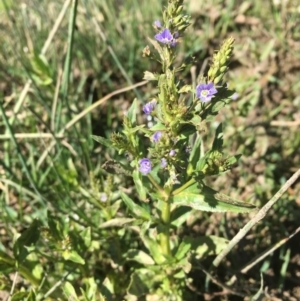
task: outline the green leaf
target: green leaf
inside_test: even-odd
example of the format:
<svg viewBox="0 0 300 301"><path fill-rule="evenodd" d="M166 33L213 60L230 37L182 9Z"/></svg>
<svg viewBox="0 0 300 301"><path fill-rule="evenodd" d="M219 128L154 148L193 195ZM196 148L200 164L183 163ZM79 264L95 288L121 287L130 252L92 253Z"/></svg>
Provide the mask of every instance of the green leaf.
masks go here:
<svg viewBox="0 0 300 301"><path fill-rule="evenodd" d="M143 251L135 249L131 249L126 253L122 256L124 257L126 261L132 260L140 263L144 265L154 265L155 263L153 259L146 253Z"/></svg>
<svg viewBox="0 0 300 301"><path fill-rule="evenodd" d="M4 1L0 1L0 12L1 14L3 10L3 14L4 12L6 11L4 10L9 11L9 9L12 5L13 4L13 0L8 0Z"/></svg>
<svg viewBox="0 0 300 301"><path fill-rule="evenodd" d="M161 284L160 285L164 282L165 274L162 270L161 267L156 267L152 269L147 268L135 269L135 271L131 274L129 287L128 288L128 292L132 295L136 296L137 298L133 300L142 300L144 299L139 297L144 296L151 291L153 291L157 286L157 284ZM161 299L155 299L158 300L163 300Z"/></svg>
<svg viewBox="0 0 300 301"><path fill-rule="evenodd" d="M111 216L115 216L119 210L121 206L123 203L121 199L120 199L116 201L111 205L106 207L107 211L108 209L109 211L111 215Z"/></svg>
<svg viewBox="0 0 300 301"><path fill-rule="evenodd" d="M126 132L124 129L123 133L124 131L124 135L125 133L127 137L128 134L134 134L138 131L143 130L143 128L146 126L144 125L138 125L140 126L136 126L132 128L128 128Z"/></svg>
<svg viewBox="0 0 300 301"><path fill-rule="evenodd" d="M18 264L19 264L24 261L27 256L34 250L36 242L38 241L40 233L40 227L41 223L36 218L31 224L28 229L25 230L17 240L14 245L13 247L13 251L15 259L16 259Z"/></svg>
<svg viewBox="0 0 300 301"><path fill-rule="evenodd" d="M176 227L177 228L178 228L184 224L189 216L191 215L191 208L186 206L180 206L182 207L178 207L173 210L172 209L171 218L171 225Z"/></svg>
<svg viewBox="0 0 300 301"><path fill-rule="evenodd" d="M163 49L158 42L149 38L148 39L149 41L154 47L159 54L160 56L160 58L163 62L165 59Z"/></svg>
<svg viewBox="0 0 300 301"><path fill-rule="evenodd" d="M189 236L184 238L184 242L190 244L191 248L191 249L196 256L197 259L204 258L211 255L217 255L227 246L229 241L227 239L220 237L212 235L208 236L203 236L193 237Z"/></svg>
<svg viewBox="0 0 300 301"><path fill-rule="evenodd" d="M84 265L85 263L84 259L75 251L73 250L65 250L62 254L62 255L65 260L69 260L76 263Z"/></svg>
<svg viewBox="0 0 300 301"><path fill-rule="evenodd" d="M220 151L222 150L223 142L223 138L222 123L220 123L217 128L216 131L214 141L212 146L212 150L220 150Z"/></svg>
<svg viewBox="0 0 300 301"><path fill-rule="evenodd" d="M146 220L151 220L151 216L149 212L145 209L142 207L138 205L130 198L124 193L122 192L120 192L122 199L128 208L136 217Z"/></svg>
<svg viewBox="0 0 300 301"><path fill-rule="evenodd" d="M184 141L189 138L189 136L195 133L195 129L194 125L189 124L185 122L181 122L179 123L184 124L182 128L181 127L181 131L179 137L177 137L178 141L182 140Z"/></svg>
<svg viewBox="0 0 300 301"><path fill-rule="evenodd" d="M107 147L108 148L112 148L113 146L110 140L100 136L92 135L91 134L92 139L93 139L103 145Z"/></svg>
<svg viewBox="0 0 300 301"><path fill-rule="evenodd" d="M130 223L136 220L137 219L131 218L123 218L119 217L121 218L115 218L101 224L99 227L101 229L113 227L121 227L128 223Z"/></svg>
<svg viewBox="0 0 300 301"><path fill-rule="evenodd" d="M50 67L45 56L35 54L31 56L30 61L32 69L32 75L35 81L39 84L44 85L48 85L52 84L52 76L51 72Z"/></svg>
<svg viewBox="0 0 300 301"><path fill-rule="evenodd" d="M209 113L212 115L216 115L221 109L231 101L232 101L231 97L234 93L234 91L230 90L229 90L223 86L224 87L218 88L218 95L214 100L212 104L212 106Z"/></svg>
<svg viewBox="0 0 300 301"><path fill-rule="evenodd" d="M227 164L231 166L234 165L236 165L237 164L239 159L241 158L242 154L238 154L227 158L226 161Z"/></svg>
<svg viewBox="0 0 300 301"><path fill-rule="evenodd" d="M191 269L192 269L192 265L190 262L190 252L187 254L182 259L178 260L177 261L177 262L173 264L172 265L174 272L176 269L177 273L175 275L174 273L174 277L178 279L186 279L187 275L186 274L190 273Z"/></svg>
<svg viewBox="0 0 300 301"><path fill-rule="evenodd" d="M202 120L200 116L198 115L194 115L192 119L191 118L190 123L194 125L195 127L199 128L201 124Z"/></svg>
<svg viewBox="0 0 300 301"><path fill-rule="evenodd" d="M11 253L5 250L3 252L0 248L0 275L5 275L11 273L12 270L15 270L16 264L16 260L7 254ZM38 279L34 276L32 272L35 272L21 264L19 264L18 269L19 272L22 277L32 284L37 287L40 285L40 279Z"/></svg>
<svg viewBox="0 0 300 301"><path fill-rule="evenodd" d="M136 123L136 118L138 111L138 104L137 99L134 99L134 100L129 109L127 115L128 119L130 120L132 125L134 126Z"/></svg>
<svg viewBox="0 0 300 301"><path fill-rule="evenodd" d="M65 282L63 286L63 291L64 293L67 298L67 300L79 301L78 297L74 288L70 282Z"/></svg>
<svg viewBox="0 0 300 301"><path fill-rule="evenodd" d="M47 211L47 217L49 229L49 231L51 235L55 240L55 241L59 241L63 239L64 236L62 228L60 223L58 219L53 216L50 211Z"/></svg>
<svg viewBox="0 0 300 301"><path fill-rule="evenodd" d="M136 296L137 297L136 299L138 300L138 297L145 295L149 292L149 282L145 281L144 280L145 275L139 275L138 270L131 274L129 287L128 288L128 292L132 295ZM150 274L148 270L148 275ZM151 273L154 274L154 272ZM144 277L140 277L143 276L144 276Z"/></svg>
<svg viewBox="0 0 300 301"><path fill-rule="evenodd" d="M187 241L183 240L180 244L175 255L176 259L179 260L183 259L186 256L189 251L191 247L191 243L190 243Z"/></svg>
<svg viewBox="0 0 300 301"><path fill-rule="evenodd" d="M125 174L123 175L131 176L131 172L128 166L126 166L114 160L107 160L101 167L107 172L113 174L118 174L116 175Z"/></svg>
<svg viewBox="0 0 300 301"><path fill-rule="evenodd" d="M157 123L153 126L150 128L151 133L152 132L159 131L165 131L167 129L165 125L159 122Z"/></svg>
<svg viewBox="0 0 300 301"><path fill-rule="evenodd" d="M159 244L154 240L150 238L145 236L146 235L141 235L141 238L145 246L149 251L152 257L157 264L161 264L165 262L166 260L167 259L163 256L161 248Z"/></svg>
<svg viewBox="0 0 300 301"><path fill-rule="evenodd" d="M173 198L174 204L178 206L188 206L198 210L214 212L227 212L244 213L252 211L257 208L253 205L248 203L237 201L233 199L228 196L215 191L207 186L199 187L196 183L187 189L177 194Z"/></svg>
<svg viewBox="0 0 300 301"><path fill-rule="evenodd" d="M201 138L199 137L198 136L194 144L189 157L188 174L192 174L197 168L197 163L199 162L201 155Z"/></svg>
<svg viewBox="0 0 300 301"><path fill-rule="evenodd" d="M83 241L84 241L84 244L88 249L91 245L92 238L91 233L91 227L88 227L86 228L81 232L79 234Z"/></svg>
<svg viewBox="0 0 300 301"><path fill-rule="evenodd" d="M134 170L133 173L133 178L135 185L136 188L139 195L139 198L143 201L145 201L147 197L147 190L144 185L142 180L142 176L140 172L136 170Z"/></svg>
<svg viewBox="0 0 300 301"><path fill-rule="evenodd" d="M225 99L221 99L223 100L219 100L212 104L212 106L210 110L212 115L216 115L223 107L225 107L229 101L227 98L227 100Z"/></svg>
<svg viewBox="0 0 300 301"><path fill-rule="evenodd" d="M113 295L115 294L114 281L113 279L110 279L110 277L106 277L102 283L100 289L101 293L104 295L106 299L104 300L113 300L115 296Z"/></svg>
<svg viewBox="0 0 300 301"><path fill-rule="evenodd" d="M85 301L105 301L105 298L99 293L99 289L95 280L93 277L89 277L91 278L85 278L85 285L84 289L82 288L80 288L82 295L83 296Z"/></svg>
<svg viewBox="0 0 300 301"><path fill-rule="evenodd" d="M15 293L10 300L13 301L21 301L25 300L28 296L28 292L20 292L22 291Z"/></svg>

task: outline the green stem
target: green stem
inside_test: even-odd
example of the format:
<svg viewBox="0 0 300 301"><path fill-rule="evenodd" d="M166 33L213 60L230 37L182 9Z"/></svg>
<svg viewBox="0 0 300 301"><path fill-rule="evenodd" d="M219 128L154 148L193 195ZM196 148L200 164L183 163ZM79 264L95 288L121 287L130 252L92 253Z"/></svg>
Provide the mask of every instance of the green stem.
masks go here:
<svg viewBox="0 0 300 301"><path fill-rule="evenodd" d="M162 197L161 202L161 221L163 225L163 228L161 234L160 243L163 254L167 257L171 257L170 238L170 223L171 207L169 197L170 199L170 192L168 192L161 187L159 185L151 175L147 175L149 179L159 192L161 197Z"/></svg>
<svg viewBox="0 0 300 301"><path fill-rule="evenodd" d="M191 179L183 185L177 189L173 191L172 196L173 194L173 196L178 194L188 187L195 183L197 181L193 178Z"/></svg>
<svg viewBox="0 0 300 301"><path fill-rule="evenodd" d="M156 181L151 175L148 175L148 177L151 182L155 187L164 200L166 200L167 201L169 196L166 192Z"/></svg>
<svg viewBox="0 0 300 301"><path fill-rule="evenodd" d="M171 208L169 200L165 201L164 200L162 204L161 219L162 221L164 226L162 231L161 236L160 242L162 251L165 256L170 257L171 257L170 240L170 220Z"/></svg>

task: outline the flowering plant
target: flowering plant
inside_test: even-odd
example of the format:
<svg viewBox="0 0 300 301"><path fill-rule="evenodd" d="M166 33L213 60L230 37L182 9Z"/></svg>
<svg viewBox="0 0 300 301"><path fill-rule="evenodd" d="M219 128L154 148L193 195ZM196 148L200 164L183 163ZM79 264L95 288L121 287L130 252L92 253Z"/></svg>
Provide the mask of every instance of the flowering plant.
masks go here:
<svg viewBox="0 0 300 301"><path fill-rule="evenodd" d="M104 145L115 149L121 154L127 154L132 160L123 169L129 171L136 187L136 194L131 197L121 190L120 195L136 224L140 225L138 232L143 245L141 249L135 251L135 259L144 266L133 270L128 290L132 295L154 294L166 298L170 297L183 298L192 262L195 258L203 256L199 248L205 243L206 236L200 238L187 237L182 240L175 236L176 229L182 226L195 209L214 212L248 212L254 209L253 205L233 200L205 185L204 181L206 177L228 171L235 165L240 155L226 157L223 152L223 142L222 123L217 127L214 141L206 152L203 143L202 136L206 123L214 117L224 105L230 102L233 91L229 91L223 80L233 49L233 38L227 39L213 58L211 66L206 76L201 75L196 85L183 85L177 74L184 69L187 65L175 66L177 48L190 22L189 17L183 14L183 0L170 0L163 14L163 22L155 21L154 28L158 31L150 41L157 54L153 53L147 45L142 55L160 61L161 71L157 73L145 72L145 79L157 83L158 91L157 96L143 106L143 112L153 118L155 124L149 128L144 125L138 125L136 116L140 111L138 101L134 100L124 119L124 129L122 134L116 133L108 139L94 136L93 138ZM115 163L115 168L110 168L109 172L119 171L121 163ZM214 244L226 243L226 240L211 238ZM139 285L142 281L143 291L139 291Z"/></svg>

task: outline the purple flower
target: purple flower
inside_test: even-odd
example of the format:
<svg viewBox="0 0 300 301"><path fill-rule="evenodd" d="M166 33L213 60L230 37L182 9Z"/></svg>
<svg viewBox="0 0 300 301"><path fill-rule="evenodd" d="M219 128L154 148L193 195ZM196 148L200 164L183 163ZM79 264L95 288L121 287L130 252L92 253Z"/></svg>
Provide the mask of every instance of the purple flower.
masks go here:
<svg viewBox="0 0 300 301"><path fill-rule="evenodd" d="M162 158L161 161L161 167L164 168L167 166L167 160L164 158Z"/></svg>
<svg viewBox="0 0 300 301"><path fill-rule="evenodd" d="M213 82L206 84L199 84L196 88L196 95L200 100L204 102L208 102L211 101L211 100L217 92L216 87L215 89Z"/></svg>
<svg viewBox="0 0 300 301"><path fill-rule="evenodd" d="M172 46L172 47L176 45L176 40L171 33L169 29L166 28L161 32L155 35L154 38L158 41L164 44L167 44Z"/></svg>
<svg viewBox="0 0 300 301"><path fill-rule="evenodd" d="M146 175L151 172L152 166L150 159L146 158L142 158L144 159L139 160L139 164L140 166L139 171L144 175Z"/></svg>
<svg viewBox="0 0 300 301"><path fill-rule="evenodd" d="M231 97L232 100L235 100L239 98L239 94L235 92Z"/></svg>
<svg viewBox="0 0 300 301"><path fill-rule="evenodd" d="M172 149L171 151L170 149L169 156L173 157L174 156L175 156L176 153L175 150Z"/></svg>
<svg viewBox="0 0 300 301"><path fill-rule="evenodd" d="M153 25L158 28L161 28L162 26L161 22L159 20L155 20L157 21L154 21Z"/></svg>
<svg viewBox="0 0 300 301"><path fill-rule="evenodd" d="M152 137L152 138L154 142L158 142L162 135L162 132L160 131L158 131L154 133Z"/></svg>
<svg viewBox="0 0 300 301"><path fill-rule="evenodd" d="M107 199L107 194L105 193L101 193L100 198L101 202L106 202L108 198Z"/></svg>
<svg viewBox="0 0 300 301"><path fill-rule="evenodd" d="M152 101L150 102L149 102L143 106L143 110L146 115L150 115L155 108L156 106L156 101Z"/></svg>

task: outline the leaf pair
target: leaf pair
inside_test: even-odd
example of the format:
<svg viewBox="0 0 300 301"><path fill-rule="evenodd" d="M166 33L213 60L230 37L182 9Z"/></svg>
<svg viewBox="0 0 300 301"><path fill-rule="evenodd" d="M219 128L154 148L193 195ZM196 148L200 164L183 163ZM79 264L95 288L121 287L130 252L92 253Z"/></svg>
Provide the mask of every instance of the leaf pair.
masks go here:
<svg viewBox="0 0 300 301"><path fill-rule="evenodd" d="M173 196L173 204L177 206L188 206L194 209L198 210L214 212L224 212L247 213L257 208L254 205L247 203L235 200L228 196L224 194L218 192L207 186L198 183L194 183L186 189L178 193Z"/></svg>

